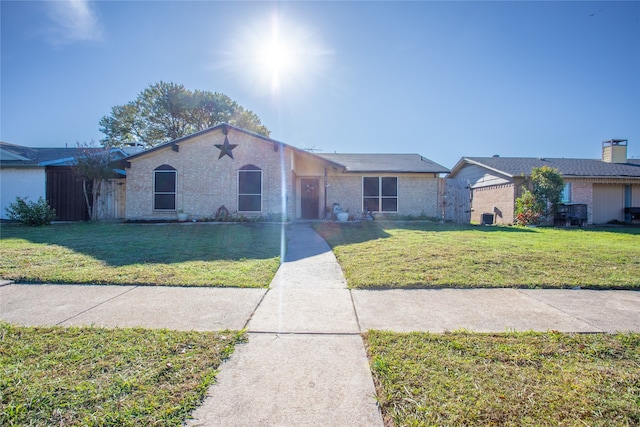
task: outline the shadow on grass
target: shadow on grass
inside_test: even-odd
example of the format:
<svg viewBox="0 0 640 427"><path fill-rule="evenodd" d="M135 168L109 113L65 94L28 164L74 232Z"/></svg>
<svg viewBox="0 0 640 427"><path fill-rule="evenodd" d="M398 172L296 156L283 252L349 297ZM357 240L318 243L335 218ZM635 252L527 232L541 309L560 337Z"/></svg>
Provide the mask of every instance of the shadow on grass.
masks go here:
<svg viewBox="0 0 640 427"><path fill-rule="evenodd" d="M73 224L57 224L46 227L30 227L2 224L1 240L14 239L23 239L35 244L61 246L102 261L111 266L122 266L140 264L171 264L192 261L231 261L272 259L280 256L280 225L275 224L237 223L211 224L168 224L77 223Z"/></svg>

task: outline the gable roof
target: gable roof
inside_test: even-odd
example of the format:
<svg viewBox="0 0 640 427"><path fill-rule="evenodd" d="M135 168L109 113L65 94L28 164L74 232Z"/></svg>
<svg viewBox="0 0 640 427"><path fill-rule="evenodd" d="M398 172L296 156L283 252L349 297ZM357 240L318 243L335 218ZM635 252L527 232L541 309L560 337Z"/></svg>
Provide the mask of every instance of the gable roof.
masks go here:
<svg viewBox="0 0 640 427"><path fill-rule="evenodd" d="M449 169L417 154L362 154L350 153L346 154L334 153L316 153L315 155L338 164L344 166L346 172L361 173L436 173L448 173Z"/></svg>
<svg viewBox="0 0 640 427"><path fill-rule="evenodd" d="M226 135L230 129L231 130L259 139L272 144L276 147L288 148L296 152L306 156L317 157L312 153L297 148L271 138L224 123L220 124L186 136L160 144L151 148L127 156L124 161L128 162L133 159L160 150L177 146L181 143L195 137L221 130ZM343 166L325 159L322 159L326 162L330 162L334 167L342 168Z"/></svg>
<svg viewBox="0 0 640 427"><path fill-rule="evenodd" d="M259 134L255 133L223 123L204 130L170 141L166 142L127 157L126 161L160 150L176 146L192 138L220 130L225 134L230 130L248 135L280 147L286 147L298 153L319 159L347 172L403 172L426 173L448 173L448 169L417 154L324 154L312 153Z"/></svg>
<svg viewBox="0 0 640 427"><path fill-rule="evenodd" d="M86 153L100 153L105 151L105 148L89 147L74 147L70 148L48 147L37 148L31 147L27 147L0 141L0 164L3 166L26 167L65 166L69 166L75 164L75 159L82 156ZM127 154L120 149L111 147L108 151L117 153L123 157Z"/></svg>
<svg viewBox="0 0 640 427"><path fill-rule="evenodd" d="M176 146L183 142L195 137L221 130L225 133L230 129L265 141L274 144L282 146L288 146L288 145L265 136L224 123L220 124L173 140L170 140L134 154L128 156L126 160L134 159L140 156L148 154L152 152L164 149L169 147Z"/></svg>
<svg viewBox="0 0 640 427"><path fill-rule="evenodd" d="M454 175L466 164L474 164L494 171L509 177L529 176L533 168L547 166L557 169L563 177L588 177L592 178L599 177L625 177L640 178L640 161L630 160L626 163L610 163L595 159L546 158L499 157L464 157L452 169L450 175Z"/></svg>

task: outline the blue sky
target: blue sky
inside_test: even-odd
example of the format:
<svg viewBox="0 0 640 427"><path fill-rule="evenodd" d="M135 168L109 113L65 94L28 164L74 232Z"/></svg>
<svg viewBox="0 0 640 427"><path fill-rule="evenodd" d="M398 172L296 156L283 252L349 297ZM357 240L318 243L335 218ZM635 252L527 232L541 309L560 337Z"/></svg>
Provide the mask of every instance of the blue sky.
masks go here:
<svg viewBox="0 0 640 427"><path fill-rule="evenodd" d="M603 139L620 138L629 139L629 156L640 157L640 2L171 2L167 1L55 2L1 2L1 85L0 140L26 146L61 146L101 139L98 122L113 106L131 101L149 85L162 80L183 84L188 88L224 93L255 113L271 131L273 138L300 148L311 148L327 152L418 153L450 168L463 156L599 157ZM270 60L261 56L276 30L284 50L275 85Z"/></svg>

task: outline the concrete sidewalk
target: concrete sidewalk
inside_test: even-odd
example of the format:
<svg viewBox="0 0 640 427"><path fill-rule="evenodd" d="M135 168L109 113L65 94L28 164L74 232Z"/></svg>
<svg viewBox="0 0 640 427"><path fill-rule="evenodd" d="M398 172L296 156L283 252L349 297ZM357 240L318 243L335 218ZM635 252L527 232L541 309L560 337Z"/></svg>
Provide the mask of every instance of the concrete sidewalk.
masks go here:
<svg viewBox="0 0 640 427"><path fill-rule="evenodd" d="M624 291L481 289L399 290L376 291L348 290L342 272L326 242L306 224L289 225L287 256L268 289L181 288L171 287L34 285L0 284L0 320L25 325L83 325L162 328L189 330L248 329L248 344L239 345L230 360L223 365L203 405L195 411L189 425L324 425L335 426L350 425L383 426L375 400L375 393L360 332L370 329L441 332L461 329L488 332L557 330L567 332L593 332L640 331L640 291Z"/></svg>
<svg viewBox="0 0 640 427"><path fill-rule="evenodd" d="M307 225L297 224L289 227L288 252L267 293L250 320L248 344L238 347L217 377L217 383L209 389L209 396L192 415L193 419L187 423L191 426L303 425L343 426L383 426L383 421L375 400L375 390L350 293L336 259L325 241Z"/></svg>
<svg viewBox="0 0 640 427"><path fill-rule="evenodd" d="M640 332L640 291L485 289L396 290L379 291L335 289L257 289L193 288L78 285L35 285L7 284L0 287L0 320L27 326L45 325L165 328L179 330L212 330L249 328L250 332L310 333L314 332L352 334L371 329L440 332L464 329L481 332L529 331L598 332ZM332 304L325 308L317 302L325 297ZM255 310L261 302L274 310ZM253 314L255 322L248 323Z"/></svg>

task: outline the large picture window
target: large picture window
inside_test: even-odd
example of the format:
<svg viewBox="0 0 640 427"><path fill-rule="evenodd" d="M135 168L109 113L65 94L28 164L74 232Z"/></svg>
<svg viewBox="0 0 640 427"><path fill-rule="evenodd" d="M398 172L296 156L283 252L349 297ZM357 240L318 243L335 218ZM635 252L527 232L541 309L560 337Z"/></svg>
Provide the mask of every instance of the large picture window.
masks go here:
<svg viewBox="0 0 640 427"><path fill-rule="evenodd" d="M238 211L245 212L261 212L262 208L262 170L253 165L248 165L241 168L238 172Z"/></svg>
<svg viewBox="0 0 640 427"><path fill-rule="evenodd" d="M177 171L172 167L168 165L162 165L154 170L154 210L168 210L172 211L176 209L176 191Z"/></svg>
<svg viewBox="0 0 640 427"><path fill-rule="evenodd" d="M398 204L397 177L363 177L363 210L374 212L397 212Z"/></svg>

